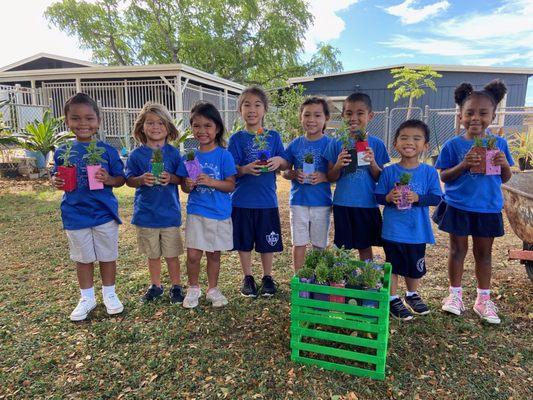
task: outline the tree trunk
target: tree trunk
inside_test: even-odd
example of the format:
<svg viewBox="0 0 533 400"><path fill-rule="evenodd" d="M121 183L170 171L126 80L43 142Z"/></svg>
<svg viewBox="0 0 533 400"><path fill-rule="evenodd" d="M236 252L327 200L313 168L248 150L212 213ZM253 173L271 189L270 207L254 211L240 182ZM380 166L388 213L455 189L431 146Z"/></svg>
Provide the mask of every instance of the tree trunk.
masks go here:
<svg viewBox="0 0 533 400"><path fill-rule="evenodd" d="M413 97L409 97L408 109L407 110L406 120L409 120L411 116L412 111L413 99L414 101Z"/></svg>

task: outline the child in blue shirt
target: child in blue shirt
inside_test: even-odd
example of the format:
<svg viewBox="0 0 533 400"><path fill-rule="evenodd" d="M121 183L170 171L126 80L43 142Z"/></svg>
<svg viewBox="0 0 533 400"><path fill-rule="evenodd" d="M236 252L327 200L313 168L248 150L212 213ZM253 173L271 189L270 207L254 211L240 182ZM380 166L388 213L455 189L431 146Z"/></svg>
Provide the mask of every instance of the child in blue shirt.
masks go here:
<svg viewBox="0 0 533 400"><path fill-rule="evenodd" d="M349 165L351 160L350 155L340 139L335 139L330 142L324 153L324 158L328 159L328 172L327 177L330 182L336 182L336 186L333 199L334 232L334 242L337 247L343 247L347 249L358 249L361 260L373 259L372 245L381 245L381 233L382 219L374 193L375 187L384 164L390 161L385 145L379 138L368 135L368 147L365 158L369 165L358 166L355 172L346 172L345 167ZM358 130L366 128L373 117L372 106L369 96L363 93L353 93L344 100L342 112L342 116L350 131L350 147L354 146L355 137L353 137Z"/></svg>
<svg viewBox="0 0 533 400"><path fill-rule="evenodd" d="M428 206L438 205L442 196L437 170L433 167L419 161L420 154L428 149L429 137L429 129L423 121L413 119L403 122L398 128L394 137L394 146L401 156L400 162L385 167L381 174L375 193L378 203L384 205L382 236L386 260L392 264L392 274L390 300L390 313L395 319L410 320L415 315L427 315L430 311L417 292L420 280L426 274L425 255L426 243L435 243L429 216ZM399 209L402 194L397 184L403 174L410 174L409 191L405 194L411 207ZM404 277L407 288L404 304L397 294L399 275Z"/></svg>
<svg viewBox="0 0 533 400"><path fill-rule="evenodd" d="M76 168L77 175L76 190L64 193L61 204L61 214L64 228L69 242L70 258L76 262L77 275L81 296L77 306L69 316L72 321L83 321L96 306L94 286L94 262L98 261L102 279L103 302L109 315L120 314L124 308L115 292L116 262L118 256L118 226L121 222L118 213L118 202L112 191L112 187L121 187L125 181L122 161L116 149L105 143L98 141L96 146L103 149L101 168L95 174L96 180L104 184L104 189L89 190L85 156L92 138L98 131L101 119L98 105L92 98L83 93L78 93L67 100L64 107L65 119L66 124L76 137L72 145L70 161ZM51 182L58 190L66 183L57 174L57 167L64 164L66 146L62 145L54 154L54 174Z"/></svg>
<svg viewBox="0 0 533 400"><path fill-rule="evenodd" d="M252 263L251 252L254 248L261 256L263 275L260 294L265 297L273 296L277 290L272 275L273 253L283 250L276 190L276 169L286 170L288 164L279 132L262 128L264 116L268 107L267 96L261 88L251 87L244 90L238 100L238 108L245 122L245 130L237 132L230 137L228 149L233 156L238 171L235 190L232 196L232 210L234 250L238 251L244 275L241 294L247 297L257 297L258 289L252 274ZM259 159L262 152L268 158L262 167Z"/></svg>
<svg viewBox="0 0 533 400"><path fill-rule="evenodd" d="M512 174L510 168L514 164L505 139L496 136L496 145L499 151L491 161L494 166L501 166L501 175L478 174L470 172L471 168L485 162L473 149L474 139L488 140L486 130L493 120L498 103L502 100L506 92L506 88L503 82L497 80L489 83L480 91L475 91L471 84L465 83L458 86L455 91L455 100L460 109L460 121L466 130L464 134L453 138L444 145L435 167L441 170L440 176L445 185L445 197L432 217L441 230L450 234L450 250L448 260L449 277L450 281L449 296L444 299L442 309L458 316L464 311L461 283L464 267L464 261L468 248L468 236L472 236L477 284L477 298L473 308L475 312L482 320L492 324L500 324L496 306L490 299L491 265L492 246L494 238L504 235L502 212L503 200L501 184L509 180Z"/></svg>
<svg viewBox="0 0 533 400"><path fill-rule="evenodd" d="M203 102L195 105L191 111L190 122L193 134L199 143L199 150L195 152L203 173L194 181L189 177L186 167L182 162L178 169L178 175L184 178L182 184L182 189L189 194L187 205L186 239L187 255L187 266L189 285L183 306L187 308L197 307L201 294L199 283L200 263L204 250L207 260L208 289L206 293L206 300L212 303L212 307L221 307L229 303L218 287L218 280L220 269L220 261L221 251L233 249L233 238L231 212L231 202L230 193L235 189L235 176L237 172L232 155L225 148L224 134L225 130L223 122L219 112L212 103Z"/></svg>
<svg viewBox="0 0 533 400"><path fill-rule="evenodd" d="M148 102L144 105L135 122L133 136L142 145L132 151L127 161L126 176L128 186L136 188L132 224L136 226L138 246L140 253L147 256L151 285L142 297L143 302L150 302L162 296L164 291L161 281L161 256L166 260L172 286L169 292L170 301L174 304L181 304L184 298L181 283L179 257L183 252L183 247L180 230L181 222L181 212L177 185L182 181L176 174L178 167L182 162L179 151L167 142L177 139L179 134L167 109L160 104ZM151 164L154 153L159 149L162 153L164 167L158 182L152 173Z"/></svg>
<svg viewBox="0 0 533 400"><path fill-rule="evenodd" d="M286 152L289 163L294 168L283 172L283 176L291 181L290 204L290 219L291 227L293 268L295 272L303 266L307 244L311 243L314 248L321 249L327 248L332 200L330 184L326 177L328 165L327 160L322 156L331 139L323 134L330 115L329 107L326 99L319 97L308 97L302 104L300 108L300 122L306 134L295 139L288 145ZM307 175L303 169L304 162L312 166L314 172Z"/></svg>

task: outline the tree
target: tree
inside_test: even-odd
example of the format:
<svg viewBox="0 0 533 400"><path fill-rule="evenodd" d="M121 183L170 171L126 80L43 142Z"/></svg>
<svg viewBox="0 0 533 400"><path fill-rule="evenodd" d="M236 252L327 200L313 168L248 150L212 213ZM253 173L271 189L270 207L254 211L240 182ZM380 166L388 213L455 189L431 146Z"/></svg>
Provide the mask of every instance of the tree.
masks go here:
<svg viewBox="0 0 533 400"><path fill-rule="evenodd" d="M271 107L266 115L266 125L271 128L281 133L283 142L286 143L299 136L303 133L301 127L299 110L304 98L303 93L305 89L302 85L296 85L286 89L276 90L270 93L269 96Z"/></svg>
<svg viewBox="0 0 533 400"><path fill-rule="evenodd" d="M318 44L318 48L316 52L312 57L308 64L308 68L307 75L317 75L334 73L343 71L343 67L342 62L337 59L340 54L340 50L331 45L322 42Z"/></svg>
<svg viewBox="0 0 533 400"><path fill-rule="evenodd" d="M81 47L92 50L95 61L115 65L183 63L225 78L249 84L257 84L272 87L283 85L288 77L306 74L309 66L301 62L298 56L303 47L304 35L313 19L304 0L98 0L94 2L75 0L61 0L47 8L45 15L49 22L79 40ZM331 46L314 60L313 68L320 68L321 62L326 63L325 68L331 68L335 65L338 52Z"/></svg>
<svg viewBox="0 0 533 400"><path fill-rule="evenodd" d="M388 85L388 89L395 89L394 94L394 102L407 97L409 100L408 104L407 119L410 118L414 100L422 97L425 93L424 87L428 87L434 91L437 90L433 79L442 77L442 75L435 71L429 66L424 66L412 69L406 67L393 69L390 71L394 79L394 81Z"/></svg>

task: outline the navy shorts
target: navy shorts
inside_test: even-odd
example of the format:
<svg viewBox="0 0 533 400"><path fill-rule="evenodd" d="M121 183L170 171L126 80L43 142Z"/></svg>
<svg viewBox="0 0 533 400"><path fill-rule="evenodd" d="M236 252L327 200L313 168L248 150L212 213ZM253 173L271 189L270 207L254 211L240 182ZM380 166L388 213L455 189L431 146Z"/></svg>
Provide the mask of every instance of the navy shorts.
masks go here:
<svg viewBox="0 0 533 400"><path fill-rule="evenodd" d="M449 205L442 201L435 210L432 217L433 221L437 224L439 229L445 232L459 236L488 237L499 237L504 235L504 229L502 213L481 213L461 210Z"/></svg>
<svg viewBox="0 0 533 400"><path fill-rule="evenodd" d="M382 218L379 208L368 208L348 207L337 205L333 205L334 227L334 243L338 248L343 246L347 249L365 249L374 246L382 246L381 234L382 228Z"/></svg>
<svg viewBox="0 0 533 400"><path fill-rule="evenodd" d="M279 252L283 251L282 238L280 224L280 220L278 208L272 208L256 209L233 207L232 214L234 250L249 252L253 250L255 244L255 250L259 253L264 253Z"/></svg>
<svg viewBox="0 0 533 400"><path fill-rule="evenodd" d="M426 244L411 244L401 243L383 240L383 246L386 257L386 261L392 264L392 273L398 275L410 278L417 279L422 277L426 274L425 257Z"/></svg>

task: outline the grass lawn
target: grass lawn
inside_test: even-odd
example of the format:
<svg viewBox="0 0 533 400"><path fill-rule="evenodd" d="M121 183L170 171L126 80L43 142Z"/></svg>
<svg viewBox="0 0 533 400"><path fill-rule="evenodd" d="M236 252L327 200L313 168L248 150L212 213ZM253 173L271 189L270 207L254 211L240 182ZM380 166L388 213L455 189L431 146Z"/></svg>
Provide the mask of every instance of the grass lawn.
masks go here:
<svg viewBox="0 0 533 400"><path fill-rule="evenodd" d="M290 360L289 342L291 265L287 182L280 182L279 192L285 251L275 257L275 277L281 287L274 299L245 299L238 294L242 273L235 253L223 254L221 287L231 303L222 310L212 310L203 299L195 311L171 305L166 298L156 304L142 305L139 300L148 283L148 273L145 260L137 254L135 232L130 223L134 190L124 187L116 191L121 205L120 252L117 288L126 310L120 317L109 318L100 303L88 322L71 323L68 318L79 296L73 263L68 260L67 241L61 227L59 208L61 193L50 189L46 182L0 180L0 254L2 277L0 281L0 398L100 398L293 399L382 399L386 398L429 399L533 399L532 386L533 292L522 265L506 260L507 249L522 245L506 225L507 235L496 240L493 255L494 272L493 287L503 320L501 326L483 326L470 308L476 295L471 253L467 258L464 283L467 311L465 316L454 318L439 311L441 299L447 290L447 237L437 232L437 245L428 249L428 271L421 292L432 308L432 314L407 323L391 322L386 381L381 382L294 364ZM260 263L255 259L255 276L260 278ZM206 283L205 270L201 282ZM100 281L97 275L98 297Z"/></svg>

